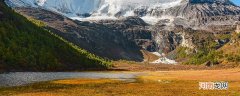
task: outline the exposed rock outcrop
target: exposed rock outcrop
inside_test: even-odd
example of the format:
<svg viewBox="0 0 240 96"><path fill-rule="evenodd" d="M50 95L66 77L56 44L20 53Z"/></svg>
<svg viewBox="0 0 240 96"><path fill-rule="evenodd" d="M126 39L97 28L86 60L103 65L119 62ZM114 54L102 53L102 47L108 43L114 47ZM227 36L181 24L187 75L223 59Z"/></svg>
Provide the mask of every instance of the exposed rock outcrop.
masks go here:
<svg viewBox="0 0 240 96"><path fill-rule="evenodd" d="M181 2L170 7L165 8L159 7L152 7L146 6L138 7L127 10L120 10L114 14L107 14L117 18L112 20L98 20L82 21L72 20L64 16L59 14L63 13L57 13L41 8L46 8L43 6L39 7L38 5L33 5L34 8L27 6L21 7L14 7L17 11L26 16L29 16L42 21L46 23L49 26L47 28L53 32L61 36L71 42L87 50L100 56L115 60L124 59L129 60L142 61L143 57L140 50L143 49L153 52L168 53L174 50L178 47L185 47L191 49L195 51L199 48L203 48L208 41L212 41L217 40L218 48L222 46L228 42L228 40L219 40L214 37L214 34L221 34L225 32L230 32L236 29L236 25L232 22L240 21L240 7L235 5L228 0L182 0ZM158 19L154 19L157 23L152 25L146 23L143 18L147 16L156 18ZM80 14L77 16L84 16L80 18L92 17L96 13L92 12L93 13L87 13L84 15ZM124 14L130 10L131 9L132 15L125 16ZM171 0L174 1L179 1L177 0ZM12 0L5 0L10 1Z"/></svg>
<svg viewBox="0 0 240 96"><path fill-rule="evenodd" d="M99 23L89 22L74 21L56 13L55 13L41 9L33 8L18 8L16 9L19 13L23 14L28 17L31 17L44 22L47 24L47 29L59 35L65 39L99 56L100 56L115 60L123 59L127 60L142 61L143 59L142 53L140 51L140 47L137 46L132 38L141 38L142 35L141 32L138 35L137 31L135 35L128 35L127 32L125 36L122 34L125 33L121 30L118 30L114 25L110 26L105 25L108 23L103 24ZM130 23L126 21L118 23L123 25L123 27L127 27L129 26L124 24ZM137 20L135 23L138 24ZM147 36L150 37L151 39L151 36Z"/></svg>
<svg viewBox="0 0 240 96"><path fill-rule="evenodd" d="M190 21L192 26L193 25L198 26L203 25L201 26L208 25L222 25L220 24L227 25L232 25L232 22L237 21L239 21L240 13L240 7L233 5L230 1L226 0L223 1L226 1L222 3L218 3L217 4L218 0L193 0L189 2L176 7L175 7L168 9L165 11L167 15L172 15L176 17L182 17ZM195 2L196 1L198 2Z"/></svg>
<svg viewBox="0 0 240 96"><path fill-rule="evenodd" d="M240 33L240 22L236 22L235 26L236 24L236 30L235 31L236 33Z"/></svg>

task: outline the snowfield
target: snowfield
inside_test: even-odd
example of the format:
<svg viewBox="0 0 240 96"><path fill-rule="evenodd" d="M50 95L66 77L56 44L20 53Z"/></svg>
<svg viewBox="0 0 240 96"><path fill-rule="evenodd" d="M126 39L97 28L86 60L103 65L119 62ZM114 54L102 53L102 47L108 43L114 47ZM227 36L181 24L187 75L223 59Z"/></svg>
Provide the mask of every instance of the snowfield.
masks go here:
<svg viewBox="0 0 240 96"><path fill-rule="evenodd" d="M150 63L157 64L176 64L178 63L174 60L171 60L165 57L161 57L163 58L160 58L157 60L153 62Z"/></svg>
<svg viewBox="0 0 240 96"><path fill-rule="evenodd" d="M167 56L166 58L164 53L160 54L159 52L153 52L151 53L155 55L160 57L158 58L160 59L158 59L154 61L149 63L156 64L176 64L178 63L174 60L168 59Z"/></svg>
<svg viewBox="0 0 240 96"><path fill-rule="evenodd" d="M79 20L93 20L112 19L116 19L119 17L135 16L137 15L133 12L139 9L142 9L150 11L155 9L159 9L163 10L172 7L176 6L180 4L182 0L5 0L5 1L9 6L14 7L39 7L53 11L60 13L70 18L71 18ZM142 16L142 19L148 23L156 23L157 20L158 22L158 17L150 16L145 16Z"/></svg>

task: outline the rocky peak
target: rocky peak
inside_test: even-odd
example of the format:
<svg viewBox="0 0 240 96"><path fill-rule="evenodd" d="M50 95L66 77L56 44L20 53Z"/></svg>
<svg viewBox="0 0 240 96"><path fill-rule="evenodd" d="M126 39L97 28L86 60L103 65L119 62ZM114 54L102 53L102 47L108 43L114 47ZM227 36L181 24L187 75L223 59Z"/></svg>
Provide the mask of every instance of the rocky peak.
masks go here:
<svg viewBox="0 0 240 96"><path fill-rule="evenodd" d="M125 22L123 23L130 26L133 25L138 25L147 26L147 24L140 18L135 16L131 16L129 17L128 17L120 19L120 21Z"/></svg>
<svg viewBox="0 0 240 96"><path fill-rule="evenodd" d="M118 26L122 25L130 27L131 26L147 26L149 25L140 18L141 17L134 16L130 16L128 17L123 17L117 20L104 20L96 21L94 22L107 25L111 24L109 25L117 24Z"/></svg>
<svg viewBox="0 0 240 96"><path fill-rule="evenodd" d="M231 1L227 0L189 0L188 2L193 4L206 3L213 4L214 3L228 5L232 5L233 3Z"/></svg>
<svg viewBox="0 0 240 96"><path fill-rule="evenodd" d="M182 4L176 7L171 8L167 9L164 14L169 14L172 16L177 17L181 17L185 19L188 23L188 25L192 26L196 26L196 28L206 27L207 26L226 25L232 25L234 21L239 21L240 15L240 7L233 4L231 1L227 0L184 0L186 1L182 1ZM203 29L207 29L209 28L205 28ZM212 30L211 28L208 30Z"/></svg>

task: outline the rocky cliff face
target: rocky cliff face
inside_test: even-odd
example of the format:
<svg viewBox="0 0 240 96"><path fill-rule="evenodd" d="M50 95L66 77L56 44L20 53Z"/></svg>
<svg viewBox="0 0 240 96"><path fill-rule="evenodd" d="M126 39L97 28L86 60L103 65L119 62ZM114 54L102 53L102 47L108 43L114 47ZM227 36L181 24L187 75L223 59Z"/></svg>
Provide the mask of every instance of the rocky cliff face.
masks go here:
<svg viewBox="0 0 240 96"><path fill-rule="evenodd" d="M206 29L201 27L206 27L210 25L215 25L213 26L220 25L230 25L234 24L231 22L239 21L240 19L240 7L235 5L231 2L228 0L186 0L184 1L183 1L179 4L173 7L166 9L162 10L161 8L157 8L153 9L143 8L135 10L134 13L138 16L153 16L161 18L170 19L174 19L171 21L180 22L177 20L182 19L183 19L188 22L186 25L200 29Z"/></svg>
<svg viewBox="0 0 240 96"><path fill-rule="evenodd" d="M189 3L193 3L193 4L199 4L199 3L202 4L203 3L213 4L213 3L224 4L224 5L231 5L234 4L228 0L188 0L189 1ZM186 0L187 1L187 0Z"/></svg>
<svg viewBox="0 0 240 96"><path fill-rule="evenodd" d="M190 23L190 25L200 26L200 25L204 26L213 25L232 25L234 21L239 21L240 16L240 7L236 6L229 1L227 0L191 0L191 1L176 7L171 8L167 10L165 14L172 15L176 17L182 17L189 21Z"/></svg>
<svg viewBox="0 0 240 96"><path fill-rule="evenodd" d="M127 60L142 61L143 57L140 51L140 47L138 47L135 43L125 36L124 37L123 33L118 30L114 26L109 26L100 23L75 21L67 18L61 15L48 11L42 9L30 8L19 8L15 9L20 13L23 14L28 17L34 18L38 20L40 20L46 23L47 25L47 29L59 35L65 39L99 56L104 57L115 60L123 59ZM137 38L139 34L135 34ZM118 22L121 23L125 23L123 22Z"/></svg>
<svg viewBox="0 0 240 96"><path fill-rule="evenodd" d="M154 41L152 35L152 30L150 30L150 26L141 19L138 17L125 17L127 18L122 18L118 20L104 20L96 22L96 23L101 24L107 26L112 29L117 30L125 37L130 41L135 42L135 44L142 48L146 50L153 51L157 51L155 42Z"/></svg>

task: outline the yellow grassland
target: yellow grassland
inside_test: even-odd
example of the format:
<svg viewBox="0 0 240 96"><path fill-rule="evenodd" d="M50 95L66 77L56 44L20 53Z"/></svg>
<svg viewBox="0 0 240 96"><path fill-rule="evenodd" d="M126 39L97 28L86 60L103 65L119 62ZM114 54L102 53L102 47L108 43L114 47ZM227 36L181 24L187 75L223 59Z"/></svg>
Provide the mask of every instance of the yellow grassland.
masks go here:
<svg viewBox="0 0 240 96"><path fill-rule="evenodd" d="M165 71L149 72L145 72L146 74L138 77L136 82L129 83L122 81L113 80L107 79L75 79L59 80L30 85L21 87L7 88L0 88L0 95L15 96L240 96L240 69L227 69L225 70L199 70L177 71ZM211 80L212 82L219 81L224 81L229 82L229 90L199 90L199 82L206 82Z"/></svg>

